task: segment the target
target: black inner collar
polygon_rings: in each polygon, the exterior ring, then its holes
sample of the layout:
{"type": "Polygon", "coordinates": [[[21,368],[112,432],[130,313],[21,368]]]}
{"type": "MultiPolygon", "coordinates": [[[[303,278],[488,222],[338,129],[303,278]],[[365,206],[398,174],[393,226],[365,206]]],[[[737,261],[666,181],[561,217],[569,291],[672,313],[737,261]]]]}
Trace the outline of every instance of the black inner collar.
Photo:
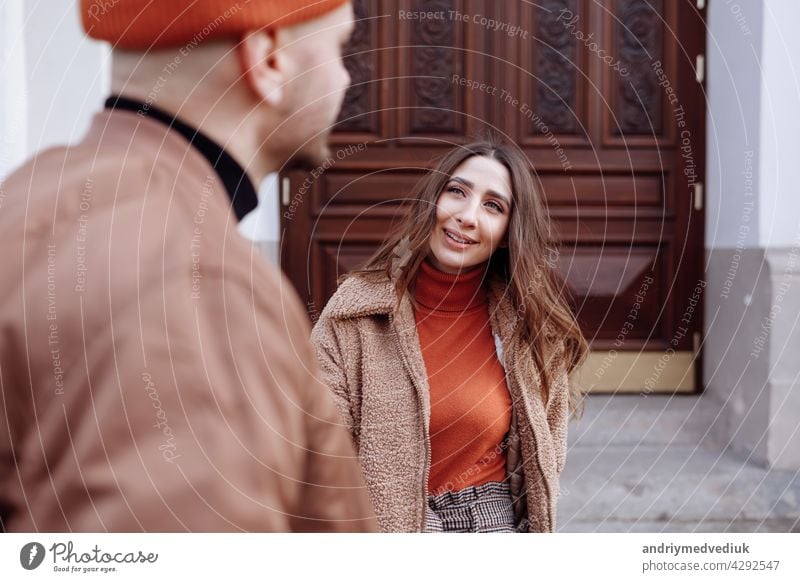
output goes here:
{"type": "Polygon", "coordinates": [[[162,110],[138,101],[121,96],[113,95],[106,100],[105,107],[109,109],[117,109],[131,111],[162,122],[182,135],[206,158],[215,170],[227,190],[236,216],[239,221],[257,206],[258,200],[256,189],[242,166],[229,154],[213,140],[201,132],[162,110]]]}

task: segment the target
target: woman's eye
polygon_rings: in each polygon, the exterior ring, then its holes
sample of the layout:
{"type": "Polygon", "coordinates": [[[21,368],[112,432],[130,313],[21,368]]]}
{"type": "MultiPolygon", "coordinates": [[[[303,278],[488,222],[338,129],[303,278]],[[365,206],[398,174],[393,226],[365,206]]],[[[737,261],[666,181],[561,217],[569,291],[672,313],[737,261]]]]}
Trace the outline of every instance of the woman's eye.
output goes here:
{"type": "Polygon", "coordinates": [[[502,207],[499,203],[492,201],[491,201],[487,203],[488,206],[495,210],[499,212],[503,212],[503,208],[502,207]]]}
{"type": "Polygon", "coordinates": [[[448,192],[452,192],[457,194],[462,195],[464,194],[462,190],[461,189],[457,187],[452,186],[448,188],[448,192]]]}

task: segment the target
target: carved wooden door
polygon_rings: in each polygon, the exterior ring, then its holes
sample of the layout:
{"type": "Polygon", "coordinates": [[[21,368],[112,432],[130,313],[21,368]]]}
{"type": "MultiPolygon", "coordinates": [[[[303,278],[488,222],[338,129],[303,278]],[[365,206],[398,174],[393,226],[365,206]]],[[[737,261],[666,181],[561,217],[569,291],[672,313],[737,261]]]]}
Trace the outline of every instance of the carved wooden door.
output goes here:
{"type": "Polygon", "coordinates": [[[698,344],[702,321],[704,119],[703,78],[704,18],[691,0],[539,0],[534,3],[511,1],[356,1],[357,26],[346,57],[352,80],[334,137],[333,158],[312,174],[288,173],[282,180],[282,266],[315,317],[336,288],[336,278],[365,260],[383,240],[399,213],[399,205],[436,155],[490,127],[518,143],[533,163],[561,248],[556,264],[572,290],[575,311],[593,348],[579,381],[592,390],[691,392],[699,388],[698,344]]]}

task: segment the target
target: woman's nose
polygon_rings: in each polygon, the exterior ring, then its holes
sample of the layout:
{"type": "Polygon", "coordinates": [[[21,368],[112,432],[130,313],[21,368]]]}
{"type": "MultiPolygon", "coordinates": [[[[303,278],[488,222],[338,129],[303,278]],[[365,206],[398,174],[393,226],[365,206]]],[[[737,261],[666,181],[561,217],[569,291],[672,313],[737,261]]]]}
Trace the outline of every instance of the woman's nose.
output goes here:
{"type": "Polygon", "coordinates": [[[459,210],[456,214],[455,217],[458,223],[472,228],[477,222],[477,205],[471,201],[467,201],[459,210]]]}

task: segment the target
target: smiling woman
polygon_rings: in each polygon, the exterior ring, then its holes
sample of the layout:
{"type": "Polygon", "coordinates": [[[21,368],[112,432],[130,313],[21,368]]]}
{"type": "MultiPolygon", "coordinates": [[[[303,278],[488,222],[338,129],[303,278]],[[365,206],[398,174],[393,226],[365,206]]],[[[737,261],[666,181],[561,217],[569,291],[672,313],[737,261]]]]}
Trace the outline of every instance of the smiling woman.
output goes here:
{"type": "Polygon", "coordinates": [[[578,396],[568,377],[585,356],[586,343],[567,305],[562,286],[548,261],[548,222],[541,197],[535,188],[528,160],[515,147],[492,140],[455,147],[415,187],[406,221],[361,270],[350,272],[321,314],[312,335],[323,370],[357,448],[379,523],[384,531],[464,531],[487,532],[554,531],[558,479],[565,462],[568,410],[577,408],[578,396]]]}
{"type": "Polygon", "coordinates": [[[481,155],[477,155],[466,159],[455,171],[440,196],[436,206],[436,226],[432,233],[430,242],[431,250],[430,261],[439,270],[448,273],[454,273],[486,263],[500,245],[505,245],[512,200],[509,170],[496,159],[481,155]]]}

